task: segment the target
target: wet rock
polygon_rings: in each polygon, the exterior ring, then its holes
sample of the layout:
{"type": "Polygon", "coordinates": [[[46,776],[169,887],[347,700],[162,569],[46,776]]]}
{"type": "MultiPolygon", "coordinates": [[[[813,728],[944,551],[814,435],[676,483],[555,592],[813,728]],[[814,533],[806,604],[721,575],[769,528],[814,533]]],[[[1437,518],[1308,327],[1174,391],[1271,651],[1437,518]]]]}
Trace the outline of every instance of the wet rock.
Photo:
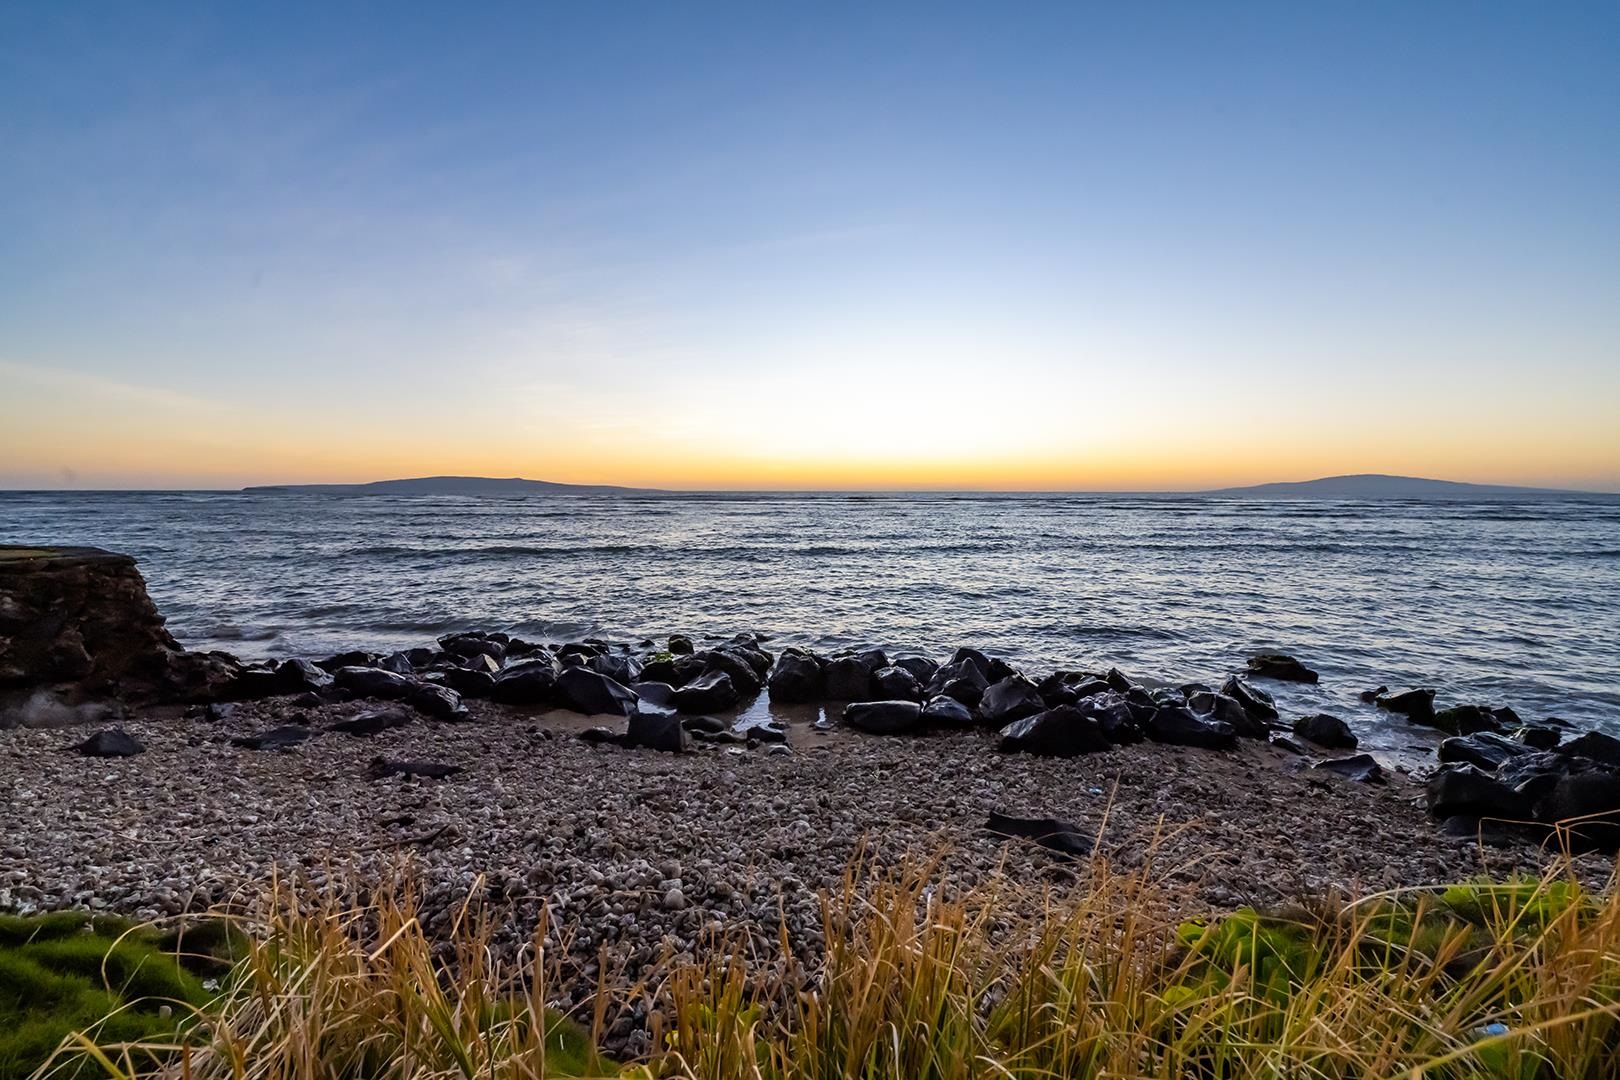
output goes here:
{"type": "Polygon", "coordinates": [[[558,676],[556,685],[559,702],[572,710],[589,715],[608,715],[629,716],[634,712],[637,699],[635,694],[627,687],[586,667],[567,667],[558,676]]]}
{"type": "Polygon", "coordinates": [[[1349,727],[1342,719],[1323,713],[1298,718],[1291,727],[1294,734],[1314,744],[1330,749],[1354,749],[1358,744],[1358,740],[1349,727]]]}
{"type": "Polygon", "coordinates": [[[667,645],[667,651],[674,655],[690,655],[694,653],[694,646],[690,638],[684,635],[673,635],[668,638],[667,645]]]}
{"type": "Polygon", "coordinates": [[[921,724],[921,708],[917,703],[909,701],[872,701],[848,704],[843,711],[842,718],[844,723],[858,730],[872,734],[885,735],[905,734],[917,730],[921,724]]]}
{"type": "Polygon", "coordinates": [[[771,700],[786,703],[796,703],[818,701],[826,697],[826,685],[821,662],[812,655],[795,651],[783,651],[777,658],[775,664],[768,677],[767,684],[771,700]]]}
{"type": "Polygon", "coordinates": [[[239,747],[255,750],[284,750],[300,744],[314,737],[316,732],[310,728],[294,725],[282,725],[251,736],[239,737],[232,740],[233,744],[239,747]]]}
{"type": "Polygon", "coordinates": [[[541,654],[508,666],[496,676],[490,694],[491,699],[504,704],[521,705],[550,705],[558,699],[561,669],[557,659],[549,654],[541,654]]]}
{"type": "Polygon", "coordinates": [[[929,700],[922,710],[920,719],[923,725],[946,728],[967,728],[975,725],[975,717],[971,710],[956,699],[942,695],[929,700]]]}
{"type": "Polygon", "coordinates": [[[346,667],[373,667],[382,659],[379,654],[361,650],[351,650],[330,656],[315,662],[318,667],[330,673],[346,667]]]}
{"type": "Polygon", "coordinates": [[[412,692],[414,682],[399,673],[372,667],[342,667],[333,673],[333,684],[338,689],[346,691],[357,697],[391,700],[403,699],[412,692]]]}
{"type": "Polygon", "coordinates": [[[447,685],[465,698],[487,699],[493,695],[496,680],[493,673],[475,668],[450,667],[443,670],[442,674],[447,685]]]}
{"type": "Polygon", "coordinates": [[[448,722],[458,722],[467,718],[468,712],[459,694],[449,687],[430,682],[417,682],[406,699],[407,703],[420,712],[437,720],[448,722]]]}
{"type": "Polygon", "coordinates": [[[1557,747],[1557,751],[1560,755],[1584,758],[1613,767],[1620,768],[1620,739],[1596,731],[1583,734],[1557,747]]]}
{"type": "Polygon", "coordinates": [[[1261,715],[1265,710],[1262,706],[1252,710],[1241,699],[1225,693],[1195,693],[1181,702],[1171,699],[1154,698],[1155,707],[1175,707],[1183,703],[1194,712],[1231,725],[1238,735],[1251,738],[1266,739],[1271,735],[1270,723],[1261,715]]]}
{"type": "Polygon", "coordinates": [[[607,653],[593,656],[586,660],[585,667],[626,686],[639,680],[642,675],[642,666],[636,658],[627,654],[615,653],[607,653]]]}
{"type": "Polygon", "coordinates": [[[244,668],[237,675],[228,693],[232,698],[251,699],[321,691],[334,683],[333,676],[310,661],[299,659],[288,659],[272,667],[260,668],[244,668]]]}
{"type": "Polygon", "coordinates": [[[681,722],[683,727],[690,733],[716,734],[728,730],[725,722],[715,717],[709,716],[688,716],[682,718],[681,722]]]}
{"type": "Polygon", "coordinates": [[[1123,694],[1129,693],[1132,689],[1137,688],[1137,684],[1117,668],[1111,668],[1100,677],[1111,690],[1123,694]]]}
{"type": "Polygon", "coordinates": [[[1039,845],[1062,854],[1077,857],[1089,855],[1094,847],[1094,841],[1074,824],[1051,818],[1026,818],[991,812],[984,827],[990,832],[1000,836],[1032,840],[1039,845]]]}
{"type": "Polygon", "coordinates": [[[765,686],[765,679],[742,653],[722,649],[708,653],[706,657],[706,672],[724,672],[729,678],[735,690],[741,698],[756,695],[765,686]]]}
{"type": "Polygon", "coordinates": [[[965,662],[973,665],[983,674],[987,673],[991,665],[991,658],[979,649],[968,647],[959,647],[952,656],[948,666],[958,665],[965,662]]]}
{"type": "Polygon", "coordinates": [[[1385,685],[1381,685],[1375,688],[1360,692],[1359,699],[1364,703],[1373,704],[1381,697],[1389,693],[1389,688],[1385,685]]]}
{"type": "Polygon", "coordinates": [[[1137,713],[1124,696],[1112,691],[1104,691],[1079,698],[1074,706],[1094,721],[1105,738],[1112,744],[1118,746],[1139,744],[1146,737],[1143,725],[1137,713]]]}
{"type": "Polygon", "coordinates": [[[1479,732],[1471,735],[1447,738],[1441,744],[1438,751],[1438,759],[1442,762],[1465,762],[1476,766],[1488,772],[1494,772],[1512,758],[1532,752],[1530,748],[1523,744],[1491,732],[1479,732]]]}
{"type": "Polygon", "coordinates": [[[408,710],[395,707],[359,713],[353,717],[329,724],[325,729],[329,732],[342,733],[358,737],[372,736],[385,730],[389,730],[409,725],[414,718],[408,710]]]}
{"type": "Polygon", "coordinates": [[[1194,713],[1189,708],[1158,708],[1149,720],[1146,730],[1148,737],[1155,741],[1170,744],[1222,750],[1235,748],[1237,736],[1235,728],[1229,723],[1194,713]]]}
{"type": "Polygon", "coordinates": [[[1281,681],[1291,681],[1314,684],[1319,681],[1318,673],[1307,667],[1293,656],[1277,653],[1262,653],[1249,657],[1248,662],[1248,672],[1251,677],[1268,678],[1281,681]]]}
{"type": "Polygon", "coordinates": [[[922,687],[919,681],[910,671],[894,665],[876,670],[872,677],[875,693],[885,700],[901,700],[922,701],[922,687]]]}
{"type": "Polygon", "coordinates": [[[1432,723],[1435,713],[1434,706],[1435,690],[1428,688],[1413,688],[1380,695],[1375,699],[1377,706],[1390,712],[1405,716],[1416,723],[1428,725],[1432,723]]]}
{"type": "Polygon", "coordinates": [[[970,657],[941,667],[925,687],[925,697],[948,696],[971,708],[977,707],[990,684],[982,669],[970,657]]]}
{"type": "Polygon", "coordinates": [[[1525,725],[1514,731],[1511,736],[1514,740],[1538,750],[1549,750],[1559,746],[1563,733],[1559,728],[1548,725],[1525,725]]]}
{"type": "Polygon", "coordinates": [[[1231,676],[1222,686],[1221,693],[1238,701],[1251,720],[1269,723],[1280,718],[1271,695],[1264,691],[1254,687],[1242,678],[1231,676]]]}
{"type": "Polygon", "coordinates": [[[1000,728],[1020,719],[1035,715],[1046,710],[1047,706],[1036,685],[1024,677],[1015,675],[1003,679],[986,689],[978,705],[979,716],[987,725],[1000,728]]]}
{"type": "Polygon", "coordinates": [[[873,692],[872,671],[857,657],[839,657],[829,661],[824,667],[825,693],[828,699],[838,701],[859,701],[870,698],[873,692]]]}
{"type": "Polygon", "coordinates": [[[585,742],[595,744],[620,744],[625,737],[604,726],[594,726],[580,732],[580,739],[585,742]]]}
{"type": "Polygon", "coordinates": [[[371,761],[369,771],[372,778],[381,779],[397,776],[407,778],[444,779],[463,771],[463,766],[456,764],[422,761],[391,760],[378,756],[371,761]]]}
{"type": "Polygon", "coordinates": [[[1305,756],[1308,752],[1304,745],[1287,736],[1275,735],[1269,741],[1271,746],[1286,753],[1298,756],[1305,756]]]}
{"type": "Polygon", "coordinates": [[[668,715],[653,715],[637,710],[630,715],[628,729],[623,741],[626,747],[647,749],[668,752],[682,752],[688,749],[690,741],[679,717],[668,715]]]}
{"type": "Polygon", "coordinates": [[[1431,813],[1438,817],[1462,816],[1511,820],[1524,820],[1530,818],[1530,808],[1526,799],[1507,784],[1475,766],[1467,764],[1448,764],[1441,767],[1431,776],[1426,785],[1426,802],[1431,813]]]}
{"type": "Polygon", "coordinates": [[[937,662],[925,657],[913,655],[895,657],[892,666],[904,669],[912,675],[920,685],[926,685],[938,671],[940,666],[937,662]]]}
{"type": "Polygon", "coordinates": [[[469,659],[486,655],[497,664],[507,656],[507,644],[489,637],[481,633],[472,632],[447,635],[439,638],[438,643],[443,651],[452,655],[469,659]]]}
{"type": "Polygon", "coordinates": [[[1536,808],[1537,817],[1548,824],[1557,826],[1561,836],[1567,837],[1572,848],[1579,851],[1594,850],[1613,852],[1620,846],[1620,771],[1596,763],[1588,759],[1570,759],[1572,767],[1540,801],[1536,808]]]}
{"type": "Polygon", "coordinates": [[[1058,757],[1070,757],[1109,750],[1112,746],[1095,719],[1075,705],[1062,705],[1055,708],[1014,721],[1001,729],[999,748],[1004,751],[1058,757]]]}
{"type": "Polygon", "coordinates": [[[1469,735],[1480,732],[1500,732],[1504,726],[1495,711],[1486,706],[1465,705],[1452,707],[1435,712],[1428,724],[1441,730],[1456,735],[1469,735]]]}
{"type": "Polygon", "coordinates": [[[397,651],[381,659],[376,665],[378,669],[400,675],[408,676],[414,673],[414,667],[409,658],[402,652],[397,651]]]}
{"type": "Polygon", "coordinates": [[[144,752],[144,746],[135,738],[121,728],[113,728],[98,732],[71,747],[82,755],[89,757],[131,757],[144,752]]]}
{"type": "Polygon", "coordinates": [[[729,675],[723,671],[714,670],[675,690],[672,696],[673,707],[682,713],[704,713],[722,711],[734,707],[740,701],[740,696],[729,675]]]}
{"type": "Polygon", "coordinates": [[[1381,766],[1370,754],[1362,753],[1348,757],[1319,761],[1312,766],[1313,770],[1332,773],[1353,781],[1365,783],[1385,783],[1387,778],[1381,766]]]}

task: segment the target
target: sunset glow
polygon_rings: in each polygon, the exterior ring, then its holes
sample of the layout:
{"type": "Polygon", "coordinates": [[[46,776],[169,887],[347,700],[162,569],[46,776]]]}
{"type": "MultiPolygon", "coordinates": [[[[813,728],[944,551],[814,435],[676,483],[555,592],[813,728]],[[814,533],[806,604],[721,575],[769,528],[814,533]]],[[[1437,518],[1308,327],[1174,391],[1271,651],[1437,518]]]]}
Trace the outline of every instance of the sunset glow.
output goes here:
{"type": "Polygon", "coordinates": [[[1061,6],[1034,10],[989,35],[958,14],[861,13],[823,22],[749,9],[698,18],[655,8],[629,24],[604,12],[510,13],[448,33],[434,22],[353,15],[46,11],[0,16],[0,154],[0,487],[211,487],[464,473],[677,488],[1182,489],[1366,471],[1597,489],[1620,489],[1620,22],[1613,9],[1472,12],[1466,37],[1441,10],[1390,8],[1382,18],[1283,7],[1262,22],[1193,8],[1170,20],[1061,6]]]}

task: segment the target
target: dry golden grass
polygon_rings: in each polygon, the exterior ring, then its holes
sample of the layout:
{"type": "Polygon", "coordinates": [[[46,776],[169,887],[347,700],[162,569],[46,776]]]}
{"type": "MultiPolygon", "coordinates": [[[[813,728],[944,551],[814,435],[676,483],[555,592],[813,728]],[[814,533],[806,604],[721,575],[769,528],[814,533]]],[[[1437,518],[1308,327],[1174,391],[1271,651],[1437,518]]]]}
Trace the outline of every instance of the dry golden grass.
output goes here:
{"type": "Polygon", "coordinates": [[[1180,921],[1151,867],[1124,874],[1098,859],[1061,893],[1009,880],[958,892],[942,884],[936,861],[922,860],[885,871],[858,862],[823,907],[826,953],[812,969],[798,963],[785,938],[770,956],[742,956],[725,940],[709,942],[702,961],[663,972],[657,984],[629,990],[659,1003],[649,1017],[657,1053],[623,1069],[593,1056],[588,1029],[601,1033],[611,993],[601,992],[583,1028],[546,1011],[544,927],[520,968],[506,969],[492,958],[489,927],[472,906],[462,911],[448,940],[434,944],[422,934],[409,887],[391,887],[362,905],[304,896],[278,882],[237,974],[172,1047],[80,1049],[55,1063],[128,1078],[154,1049],[167,1055],[160,1074],[202,1080],[324,1080],[627,1075],[675,1080],[957,1080],[1070,1077],[1427,1077],[1593,1078],[1620,1075],[1620,898],[1614,888],[1588,893],[1555,869],[1540,880],[1375,894],[1272,916],[1243,911],[1206,923],[1180,921]]]}

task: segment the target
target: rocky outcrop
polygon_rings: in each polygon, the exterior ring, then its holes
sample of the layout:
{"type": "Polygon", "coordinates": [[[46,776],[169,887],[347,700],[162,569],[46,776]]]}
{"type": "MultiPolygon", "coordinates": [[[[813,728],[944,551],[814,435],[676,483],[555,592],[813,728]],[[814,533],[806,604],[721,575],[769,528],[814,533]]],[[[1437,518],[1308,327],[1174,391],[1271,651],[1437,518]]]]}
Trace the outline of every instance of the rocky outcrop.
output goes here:
{"type": "Polygon", "coordinates": [[[52,717],[73,718],[73,710],[88,703],[111,701],[138,704],[162,700],[195,700],[214,696],[236,675],[236,664],[221,654],[188,652],[168,633],[132,557],[92,548],[33,548],[0,545],[0,727],[52,717]]]}

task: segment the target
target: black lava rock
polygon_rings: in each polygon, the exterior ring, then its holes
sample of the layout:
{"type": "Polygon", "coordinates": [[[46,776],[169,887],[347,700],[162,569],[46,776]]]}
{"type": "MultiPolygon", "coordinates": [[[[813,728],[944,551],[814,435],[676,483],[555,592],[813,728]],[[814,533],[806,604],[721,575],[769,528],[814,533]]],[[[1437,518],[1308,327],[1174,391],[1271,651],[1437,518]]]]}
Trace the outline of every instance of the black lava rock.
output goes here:
{"type": "Polygon", "coordinates": [[[110,728],[96,733],[71,747],[83,756],[107,758],[120,757],[131,757],[144,752],[144,745],[121,728],[110,728]]]}
{"type": "Polygon", "coordinates": [[[1358,739],[1343,720],[1325,713],[1321,713],[1299,718],[1292,726],[1293,733],[1303,739],[1328,749],[1354,749],[1358,744],[1358,739]]]}
{"type": "Polygon", "coordinates": [[[1113,746],[1103,733],[1096,720],[1074,705],[1062,705],[1055,708],[1014,721],[1001,729],[1000,750],[1027,753],[1043,756],[1070,757],[1109,750],[1113,746]]]}
{"type": "Polygon", "coordinates": [[[872,701],[847,704],[842,715],[844,723],[858,730],[872,734],[886,735],[905,734],[917,730],[921,724],[921,708],[917,703],[909,701],[872,701]]]}

